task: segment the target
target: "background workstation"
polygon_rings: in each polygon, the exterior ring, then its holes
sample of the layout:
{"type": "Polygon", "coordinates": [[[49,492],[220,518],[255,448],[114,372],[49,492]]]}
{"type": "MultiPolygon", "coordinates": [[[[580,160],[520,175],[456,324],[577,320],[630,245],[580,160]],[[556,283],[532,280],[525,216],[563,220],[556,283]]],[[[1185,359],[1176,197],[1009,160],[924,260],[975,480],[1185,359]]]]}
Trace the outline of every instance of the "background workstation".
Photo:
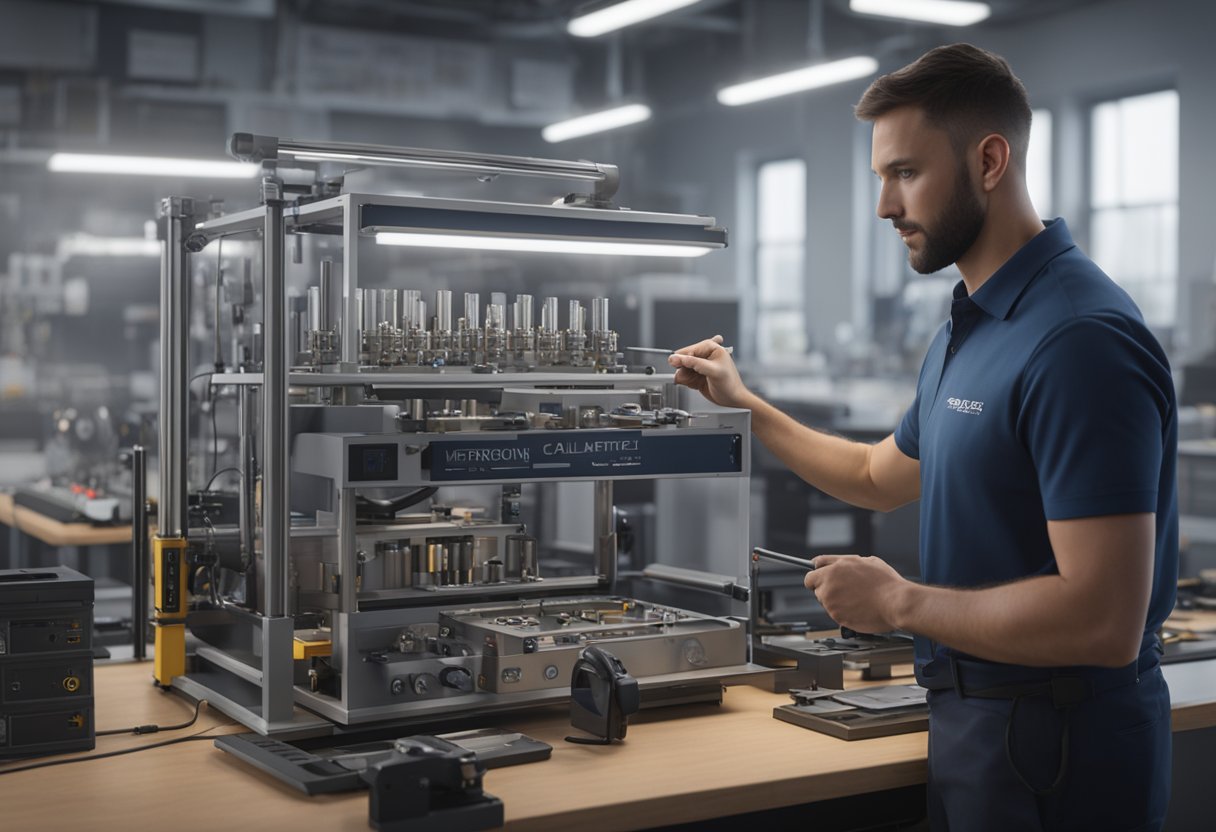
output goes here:
{"type": "MultiPolygon", "coordinates": [[[[907,267],[899,238],[873,214],[878,187],[870,166],[870,130],[850,110],[869,81],[939,44],[966,40],[1005,56],[1025,83],[1035,112],[1027,177],[1041,217],[1063,216],[1080,246],[1134,296],[1170,356],[1182,402],[1179,477],[1185,598],[1213,591],[1216,562],[1216,249],[1209,199],[1216,175],[1207,158],[1216,128],[1216,57],[1209,46],[1216,6],[1195,0],[990,0],[989,16],[967,27],[917,22],[857,11],[845,0],[706,0],[600,37],[578,37],[566,28],[585,6],[573,0],[125,0],[0,0],[0,490],[0,567],[70,566],[96,579],[95,641],[119,661],[132,653],[131,445],[157,450],[161,363],[161,245],[155,237],[158,202],[171,194],[193,197],[205,215],[256,206],[257,182],[174,171],[114,175],[57,170],[51,156],[64,152],[221,161],[230,133],[244,132],[301,139],[605,162],[621,167],[616,204],[653,212],[709,215],[729,231],[730,247],[696,259],[572,257],[378,247],[363,259],[360,287],[452,292],[609,300],[620,345],[671,349],[716,332],[725,336],[748,384],[807,424],[869,441],[889,434],[912,399],[919,361],[947,311],[956,269],[921,277],[907,267]],[[722,104],[718,92],[729,85],[818,62],[873,56],[877,70],[837,84],[739,106],[722,104]],[[541,131],[574,115],[642,103],[650,114],[638,123],[555,143],[541,131]],[[7,494],[42,490],[74,502],[90,491],[119,505],[118,520],[101,523],[7,494]]],[[[918,575],[916,506],[885,514],[853,509],[805,485],[755,442],[751,446],[746,543],[794,553],[855,552],[883,556],[909,577],[918,575]]],[[[709,516],[703,492],[638,479],[615,484],[623,562],[666,548],[674,566],[736,575],[713,544],[730,517],[709,516]]],[[[565,192],[550,181],[369,167],[346,172],[346,191],[546,204],[565,192]]],[[[199,374],[209,369],[213,314],[260,278],[256,251],[247,239],[198,256],[191,279],[196,304],[187,322],[199,374]]],[[[190,386],[188,480],[199,491],[237,455],[238,407],[204,382],[190,386]]],[[[527,498],[547,558],[574,563],[590,556],[591,518],[570,507],[587,501],[577,486],[527,498]]],[[[923,783],[923,737],[901,740],[900,776],[863,789],[832,772],[833,788],[798,801],[788,783],[766,802],[713,803],[712,817],[923,783]]],[[[801,586],[797,569],[770,565],[759,577],[767,621],[818,628],[832,625],[801,586]]],[[[305,291],[317,279],[299,270],[288,274],[289,315],[306,316],[305,291]]],[[[766,720],[773,704],[741,689],[726,692],[727,710],[750,702],[766,720]]],[[[129,677],[99,663],[96,676],[100,729],[107,680],[129,677]]],[[[214,349],[231,360],[236,323],[228,319],[214,349]]],[[[656,806],[653,825],[704,820],[656,806]]],[[[611,815],[604,828],[648,826],[639,816],[611,815]]],[[[1185,751],[1214,723],[1187,722],[1185,751]]],[[[210,744],[191,743],[178,750],[191,766],[210,744]]],[[[1199,821],[1182,808],[1170,820],[1179,830],[1199,821]]],[[[848,746],[859,770],[866,769],[864,742],[848,746]]],[[[784,724],[772,742],[806,741],[784,724]]],[[[519,796],[544,816],[544,793],[519,796]]],[[[161,484],[153,461],[147,491],[156,499],[161,484]]],[[[352,801],[344,824],[365,822],[352,801]]],[[[152,720],[128,709],[115,722],[152,720]]],[[[661,723],[649,714],[638,733],[661,723]]]]}

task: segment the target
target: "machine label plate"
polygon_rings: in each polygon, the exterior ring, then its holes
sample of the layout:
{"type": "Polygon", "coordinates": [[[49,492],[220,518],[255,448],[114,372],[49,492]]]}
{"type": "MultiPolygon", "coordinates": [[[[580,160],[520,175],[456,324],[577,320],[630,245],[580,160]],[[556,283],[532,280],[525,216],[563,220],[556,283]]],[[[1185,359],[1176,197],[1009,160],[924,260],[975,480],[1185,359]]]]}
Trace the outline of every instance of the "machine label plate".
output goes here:
{"type": "Polygon", "coordinates": [[[427,452],[431,481],[526,479],[589,477],[605,478],[685,474],[740,473],[742,469],[742,437],[736,433],[675,435],[668,431],[656,432],[614,430],[604,431],[579,430],[519,435],[510,439],[473,441],[463,440],[439,440],[431,442],[427,452]]]}

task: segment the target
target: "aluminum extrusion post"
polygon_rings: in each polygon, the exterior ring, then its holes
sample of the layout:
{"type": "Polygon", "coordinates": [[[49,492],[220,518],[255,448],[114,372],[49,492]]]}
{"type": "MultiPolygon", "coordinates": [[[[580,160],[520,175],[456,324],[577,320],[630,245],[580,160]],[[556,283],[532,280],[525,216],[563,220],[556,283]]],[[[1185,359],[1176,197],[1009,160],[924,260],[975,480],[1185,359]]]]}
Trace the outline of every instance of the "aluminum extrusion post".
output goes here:
{"type": "Polygon", "coordinates": [[[187,486],[187,438],[186,407],[188,395],[188,318],[189,296],[187,238],[193,228],[194,200],[170,196],[161,201],[158,213],[158,232],[163,243],[161,266],[161,375],[159,437],[160,500],[158,506],[158,532],[153,544],[155,587],[154,614],[155,618],[154,679],[160,686],[168,686],[174,677],[185,674],[186,552],[186,531],[188,527],[187,486]]]}
{"type": "Polygon", "coordinates": [[[610,587],[614,587],[617,575],[617,539],[615,529],[613,498],[613,482],[609,480],[597,480],[594,484],[594,517],[593,521],[596,538],[596,552],[599,559],[601,573],[606,579],[610,587]]]}
{"type": "MultiPolygon", "coordinates": [[[[362,323],[362,318],[356,302],[358,287],[358,206],[352,204],[348,194],[343,199],[343,259],[341,297],[341,325],[340,358],[342,363],[357,367],[360,360],[360,343],[362,339],[359,334],[362,323]]],[[[365,295],[364,304],[368,304],[369,300],[365,295]]],[[[407,315],[413,311],[407,309],[407,315]]]]}
{"type": "Polygon", "coordinates": [[[132,601],[132,627],[133,655],[136,660],[144,660],[146,656],[148,557],[147,468],[146,451],[140,444],[132,447],[132,497],[133,501],[132,524],[132,580],[133,584],[132,601]]]}
{"type": "Polygon", "coordinates": [[[271,177],[263,180],[265,215],[263,241],[263,325],[264,343],[262,429],[262,525],[264,606],[262,620],[262,716],[268,723],[291,720],[293,706],[291,641],[293,634],[292,620],[286,616],[289,575],[288,558],[290,540],[288,386],[286,290],[285,281],[285,228],[280,184],[271,177]]]}

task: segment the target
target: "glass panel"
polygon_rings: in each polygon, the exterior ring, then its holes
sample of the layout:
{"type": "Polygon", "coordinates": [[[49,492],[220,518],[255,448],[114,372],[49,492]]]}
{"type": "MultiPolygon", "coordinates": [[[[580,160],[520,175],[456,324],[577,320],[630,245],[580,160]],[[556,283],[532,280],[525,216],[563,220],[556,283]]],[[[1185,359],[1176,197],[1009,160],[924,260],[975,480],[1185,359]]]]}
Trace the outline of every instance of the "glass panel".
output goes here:
{"type": "Polygon", "coordinates": [[[764,245],[760,247],[757,258],[758,294],[758,305],[765,306],[788,304],[801,308],[804,292],[805,277],[803,266],[803,247],[800,243],[796,245],[764,245]]]}
{"type": "Polygon", "coordinates": [[[757,239],[760,243],[801,241],[805,238],[806,166],[802,159],[788,159],[760,165],[757,178],[757,239]]]}
{"type": "Polygon", "coordinates": [[[1028,145],[1026,178],[1030,197],[1039,217],[1051,218],[1053,209],[1051,196],[1052,182],[1052,116],[1050,110],[1036,109],[1033,113],[1028,145]]]}

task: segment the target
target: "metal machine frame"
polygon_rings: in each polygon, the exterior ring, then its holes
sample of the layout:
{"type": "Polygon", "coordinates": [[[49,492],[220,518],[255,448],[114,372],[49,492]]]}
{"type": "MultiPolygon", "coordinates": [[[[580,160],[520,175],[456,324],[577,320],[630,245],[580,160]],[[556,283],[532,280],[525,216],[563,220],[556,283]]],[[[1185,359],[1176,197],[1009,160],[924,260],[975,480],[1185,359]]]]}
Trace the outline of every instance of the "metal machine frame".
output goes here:
{"type": "MultiPolygon", "coordinates": [[[[159,213],[162,256],[160,476],[159,530],[154,541],[156,681],[208,702],[260,733],[292,739],[362,725],[515,707],[566,698],[577,645],[624,626],[637,638],[613,642],[644,690],[673,702],[762,670],[750,664],[746,626],[750,413],[721,409],[700,415],[707,427],[691,426],[688,415],[650,432],[585,421],[583,409],[573,408],[577,424],[551,422],[543,433],[523,424],[516,430],[446,432],[461,419],[416,422],[412,433],[374,424],[394,415],[384,408],[360,407],[366,395],[452,390],[452,397],[517,388],[557,397],[643,395],[673,404],[682,392],[667,378],[603,367],[598,359],[578,368],[546,367],[540,372],[472,372],[467,368],[360,366],[362,337],[341,337],[365,330],[359,303],[360,242],[379,232],[424,228],[450,234],[473,225],[478,232],[533,233],[557,237],[723,247],[726,233],[706,217],[624,211],[610,207],[619,174],[611,165],[288,140],[237,134],[231,144],[233,156],[263,163],[262,206],[201,221],[192,199],[164,198],[159,213]],[[595,574],[552,581],[430,587],[429,604],[416,605],[420,590],[360,594],[358,541],[423,534],[356,526],[354,483],[344,465],[360,447],[385,449],[405,460],[390,485],[417,487],[440,481],[423,460],[429,449],[458,436],[467,443],[519,443],[538,436],[598,439],[611,457],[624,436],[642,460],[647,442],[687,449],[675,462],[602,473],[528,474],[526,482],[594,481],[595,574]],[[251,233],[262,236],[262,371],[215,374],[212,383],[235,388],[240,408],[240,554],[255,567],[257,602],[252,609],[228,604],[189,617],[197,642],[189,668],[186,655],[188,555],[200,542],[190,528],[187,481],[188,334],[190,257],[223,237],[251,233]],[[737,519],[738,574],[721,576],[656,564],[630,581],[654,589],[651,600],[619,597],[613,512],[613,479],[722,478],[737,519]],[[306,198],[289,202],[277,165],[332,160],[453,169],[478,173],[570,178],[594,182],[594,191],[551,206],[335,192],[334,181],[320,178],[306,198]],[[340,235],[343,246],[335,337],[318,339],[315,366],[294,369],[289,343],[285,250],[289,234],[340,235]],[[335,602],[327,660],[340,669],[338,696],[307,689],[306,663],[328,648],[299,637],[296,618],[301,579],[293,573],[293,547],[336,545],[339,581],[319,589],[335,602]],[[421,621],[439,609],[440,621],[423,636],[444,646],[425,671],[392,675],[393,658],[364,649],[366,642],[421,621]],[[316,525],[292,527],[289,487],[293,474],[311,476],[329,492],[332,512],[318,511],[316,525]],[[291,391],[299,391],[338,426],[309,432],[293,422],[291,391]],[[670,606],[673,588],[715,596],[726,614],[702,615],[670,606]],[[365,685],[382,686],[389,677],[395,693],[421,697],[404,708],[361,693],[365,685]],[[701,441],[721,442],[729,436],[731,466],[697,460],[701,441]],[[445,690],[443,698],[425,699],[438,676],[451,673],[467,689],[466,675],[478,678],[475,689],[445,690]],[[547,681],[525,692],[508,692],[512,675],[542,673],[547,681]],[[730,654],[738,660],[710,662],[707,653],[730,654]],[[350,429],[347,415],[369,416],[350,429]],[[253,442],[259,412],[261,442],[253,442]],[[534,629],[543,643],[520,632],[534,629]]],[[[479,470],[463,480],[503,486],[521,481],[516,474],[479,470]]],[[[330,300],[329,270],[323,267],[320,303],[330,300]]],[[[636,427],[637,405],[620,417],[622,427],[636,427]]],[[[488,533],[506,535],[510,524],[500,523],[488,533]]]]}

